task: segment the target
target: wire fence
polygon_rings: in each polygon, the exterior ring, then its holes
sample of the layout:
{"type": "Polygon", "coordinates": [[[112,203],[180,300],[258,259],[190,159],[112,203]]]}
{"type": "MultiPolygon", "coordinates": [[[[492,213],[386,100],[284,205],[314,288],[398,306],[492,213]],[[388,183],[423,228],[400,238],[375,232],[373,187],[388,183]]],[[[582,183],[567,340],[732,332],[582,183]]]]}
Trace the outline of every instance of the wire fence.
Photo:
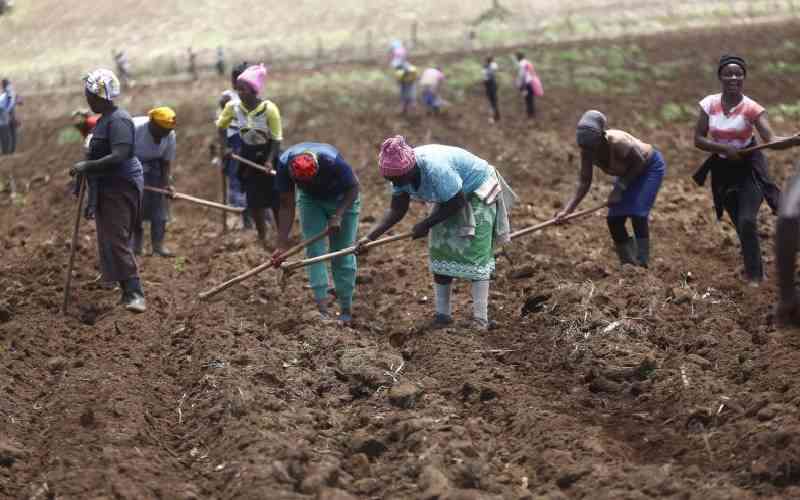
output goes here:
{"type": "MultiPolygon", "coordinates": [[[[518,47],[570,41],[587,41],[701,28],[782,21],[800,16],[800,0],[684,0],[653,2],[634,0],[601,0],[575,8],[566,2],[544,9],[532,6],[523,12],[511,12],[497,3],[472,23],[455,23],[443,21],[414,21],[409,24],[407,32],[390,37],[381,30],[369,29],[353,32],[347,39],[334,42],[323,37],[294,39],[290,45],[278,39],[244,40],[233,46],[223,48],[221,57],[217,48],[200,49],[131,60],[131,77],[137,80],[187,80],[203,78],[213,74],[226,75],[231,65],[244,60],[254,62],[263,61],[274,69],[298,68],[316,69],[333,64],[360,63],[383,63],[388,61],[388,46],[393,39],[403,40],[410,52],[412,60],[446,54],[518,47]]],[[[64,66],[48,72],[49,77],[44,79],[39,75],[16,75],[15,79],[27,89],[46,91],[58,86],[66,86],[73,82],[75,73],[84,69],[64,66]]]]}

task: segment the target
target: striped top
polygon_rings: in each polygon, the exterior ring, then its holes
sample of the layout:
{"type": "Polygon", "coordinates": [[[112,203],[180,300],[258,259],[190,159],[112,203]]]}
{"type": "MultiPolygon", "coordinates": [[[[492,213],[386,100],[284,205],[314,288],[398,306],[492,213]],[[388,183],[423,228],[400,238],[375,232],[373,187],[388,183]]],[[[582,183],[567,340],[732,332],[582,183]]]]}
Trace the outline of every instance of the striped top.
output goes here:
{"type": "Polygon", "coordinates": [[[713,141],[718,143],[732,146],[738,149],[744,148],[750,144],[754,135],[754,125],[766,108],[744,95],[741,102],[726,114],[722,104],[722,94],[714,94],[706,97],[700,102],[700,106],[709,118],[709,134],[713,141]]]}

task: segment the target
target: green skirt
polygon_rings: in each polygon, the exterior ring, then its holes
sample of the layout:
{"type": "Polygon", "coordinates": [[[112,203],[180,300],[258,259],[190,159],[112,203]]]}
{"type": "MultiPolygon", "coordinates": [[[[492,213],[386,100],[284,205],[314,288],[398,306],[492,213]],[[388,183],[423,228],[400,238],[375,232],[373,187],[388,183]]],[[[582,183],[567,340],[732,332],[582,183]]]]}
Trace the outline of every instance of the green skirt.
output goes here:
{"type": "Polygon", "coordinates": [[[487,205],[474,195],[470,195],[469,200],[475,222],[474,236],[464,236],[464,219],[459,212],[431,229],[429,239],[430,271],[435,274],[474,281],[481,280],[488,280],[495,268],[495,263],[493,247],[495,222],[497,210],[496,204],[487,205]]]}

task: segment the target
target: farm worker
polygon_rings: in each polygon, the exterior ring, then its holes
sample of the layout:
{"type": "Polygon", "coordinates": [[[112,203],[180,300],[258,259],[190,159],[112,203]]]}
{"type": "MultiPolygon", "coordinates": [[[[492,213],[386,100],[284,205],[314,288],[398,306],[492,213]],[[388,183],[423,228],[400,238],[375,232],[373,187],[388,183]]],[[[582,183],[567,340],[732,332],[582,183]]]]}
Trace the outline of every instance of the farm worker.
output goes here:
{"type": "Polygon", "coordinates": [[[789,180],[787,188],[780,202],[779,215],[776,227],[775,243],[776,265],[779,294],[779,302],[776,312],[776,318],[779,324],[785,325],[800,326],[800,301],[795,287],[796,257],[800,240],[800,176],[796,171],[794,176],[789,180]]]}
{"type": "Polygon", "coordinates": [[[495,123],[500,120],[500,116],[498,102],[498,88],[496,76],[498,70],[498,66],[493,57],[489,55],[483,68],[483,79],[487,98],[489,102],[491,110],[493,114],[492,119],[495,123]]]}
{"type": "MultiPolygon", "coordinates": [[[[176,150],[176,112],[168,107],[158,107],[149,111],[148,115],[133,118],[136,132],[135,154],[143,166],[145,185],[174,192],[171,180],[171,165],[175,158],[176,150]]],[[[143,194],[142,219],[150,221],[151,248],[154,256],[169,257],[175,255],[164,246],[167,222],[169,218],[169,207],[167,195],[148,191],[143,194]]],[[[141,256],[143,245],[143,228],[141,222],[134,230],[134,253],[141,256]]]]}
{"type": "MultiPolygon", "coordinates": [[[[333,252],[355,245],[360,210],[359,181],[351,166],[347,163],[337,149],[328,144],[305,142],[290,147],[281,155],[277,166],[276,187],[280,194],[280,207],[278,221],[278,242],[274,258],[289,249],[289,236],[294,219],[295,205],[299,212],[303,238],[307,239],[329,228],[329,242],[322,240],[306,247],[306,255],[310,258],[322,255],[327,249],[333,252]]],[[[339,320],[345,323],[352,322],[352,302],[357,266],[355,254],[332,258],[331,266],[336,295],[341,309],[339,320]]],[[[329,316],[327,308],[328,276],[326,263],[318,263],[305,267],[319,311],[325,317],[329,316]]]]}
{"type": "Polygon", "coordinates": [[[390,64],[393,69],[398,69],[402,67],[407,61],[408,52],[401,40],[395,40],[391,42],[389,52],[390,60],[390,64]]]}
{"type": "Polygon", "coordinates": [[[120,95],[120,83],[114,73],[106,69],[96,69],[84,78],[86,100],[91,110],[101,115],[92,135],[86,160],[76,163],[70,170],[71,175],[97,176],[97,209],[95,222],[101,272],[104,282],[118,282],[122,291],[122,303],[126,309],[135,312],[145,312],[145,300],[136,261],[131,245],[133,231],[139,224],[143,185],[143,173],[141,164],[134,153],[135,129],[131,116],[115,104],[114,99],[120,95]]]}
{"type": "MultiPolygon", "coordinates": [[[[703,185],[709,172],[711,173],[711,186],[717,218],[721,219],[723,212],[727,212],[735,226],[740,242],[744,265],[744,278],[752,286],[758,286],[764,277],[758,230],[757,215],[764,198],[774,213],[778,207],[780,192],[768,175],[766,156],[760,151],[743,154],[739,150],[756,144],[754,133],[755,128],[765,143],[784,139],[774,134],[768,121],[765,108],[742,93],[747,72],[746,62],[739,56],[725,55],[720,60],[717,69],[717,75],[721,85],[721,93],[709,95],[700,102],[700,112],[695,129],[695,147],[712,154],[695,174],[694,178],[698,185],[703,185]]],[[[783,145],[787,148],[800,143],[800,137],[783,145]]]]}
{"type": "Polygon", "coordinates": [[[425,69],[420,77],[419,84],[422,90],[422,100],[426,107],[433,113],[438,113],[441,107],[442,103],[439,93],[441,85],[445,79],[443,72],[437,66],[425,69]]]}
{"type": "Polygon", "coordinates": [[[398,82],[400,89],[400,97],[402,108],[402,113],[405,114],[413,107],[416,99],[416,82],[418,75],[418,71],[415,65],[406,62],[395,71],[395,76],[398,82]]]}
{"type": "Polygon", "coordinates": [[[22,102],[18,98],[9,79],[3,77],[2,82],[2,90],[0,93],[0,153],[5,154],[12,154],[15,152],[17,143],[17,132],[19,127],[19,123],[16,117],[16,106],[22,102]]]}
{"type": "Polygon", "coordinates": [[[2,90],[0,93],[0,154],[5,155],[9,155],[13,153],[14,137],[14,125],[13,121],[14,117],[13,111],[16,103],[16,98],[7,79],[2,79],[2,90]]]}
{"type": "Polygon", "coordinates": [[[526,111],[528,118],[535,118],[535,98],[543,95],[542,85],[533,65],[525,56],[523,52],[517,52],[516,56],[518,63],[518,74],[516,80],[516,87],[525,95],[526,111]]]}
{"type": "MultiPolygon", "coordinates": [[[[274,103],[260,97],[266,81],[267,71],[263,65],[254,65],[249,67],[237,77],[235,86],[240,100],[228,102],[217,120],[221,145],[226,159],[230,157],[231,149],[227,144],[227,130],[235,118],[240,126],[239,134],[242,141],[240,153],[242,157],[266,167],[270,162],[275,166],[280,153],[280,144],[282,140],[282,127],[279,109],[274,103]]],[[[274,189],[274,176],[245,165],[239,164],[238,173],[245,190],[247,208],[256,226],[259,242],[267,248],[265,208],[270,208],[276,221],[279,201],[274,189]]]]}
{"type": "MultiPolygon", "coordinates": [[[[238,175],[238,161],[230,157],[223,158],[223,171],[227,179],[227,205],[242,208],[246,207],[246,199],[243,187],[238,175]]],[[[219,102],[220,114],[229,102],[239,103],[239,98],[235,89],[237,77],[249,67],[247,61],[233,67],[231,73],[231,89],[224,91],[221,96],[219,102]]],[[[234,117],[226,130],[226,144],[233,154],[239,154],[241,150],[241,139],[238,120],[234,117]]],[[[252,229],[253,225],[252,220],[246,211],[242,215],[242,223],[245,229],[252,229]]]]}
{"type": "Polygon", "coordinates": [[[413,226],[413,238],[418,239],[429,235],[429,264],[435,283],[436,313],[429,327],[438,329],[453,322],[450,302],[452,278],[466,279],[472,282],[473,318],[471,325],[477,330],[488,330],[490,326],[488,315],[489,280],[495,266],[493,249],[496,243],[503,244],[509,240],[510,232],[508,215],[515,196],[494,167],[482,159],[463,149],[435,144],[412,148],[400,135],[385,140],[381,147],[379,158],[380,172],[393,186],[390,208],[383,217],[359,243],[359,247],[376,239],[405,217],[411,197],[436,205],[429,216],[413,226]]]}
{"type": "Polygon", "coordinates": [[[556,215],[556,219],[562,219],[574,211],[588,192],[592,183],[594,165],[615,178],[614,186],[608,198],[607,223],[620,263],[648,267],[650,254],[649,215],[654,204],[666,170],[666,165],[660,152],[652,146],[621,130],[608,129],[606,117],[600,111],[590,110],[583,114],[577,126],[576,137],[581,153],[581,167],[576,192],[563,210],[556,215]],[[626,227],[626,221],[631,218],[635,240],[629,237],[626,227]]]}

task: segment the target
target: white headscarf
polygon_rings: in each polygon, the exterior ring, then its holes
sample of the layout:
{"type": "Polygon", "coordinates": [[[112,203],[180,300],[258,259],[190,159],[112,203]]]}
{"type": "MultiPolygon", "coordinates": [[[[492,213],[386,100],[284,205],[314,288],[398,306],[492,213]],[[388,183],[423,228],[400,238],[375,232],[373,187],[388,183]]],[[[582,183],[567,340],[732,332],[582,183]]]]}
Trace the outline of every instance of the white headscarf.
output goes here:
{"type": "Polygon", "coordinates": [[[117,77],[111,70],[105,69],[96,69],[84,77],[85,87],[87,91],[105,100],[111,101],[120,94],[120,83],[117,77]]]}

